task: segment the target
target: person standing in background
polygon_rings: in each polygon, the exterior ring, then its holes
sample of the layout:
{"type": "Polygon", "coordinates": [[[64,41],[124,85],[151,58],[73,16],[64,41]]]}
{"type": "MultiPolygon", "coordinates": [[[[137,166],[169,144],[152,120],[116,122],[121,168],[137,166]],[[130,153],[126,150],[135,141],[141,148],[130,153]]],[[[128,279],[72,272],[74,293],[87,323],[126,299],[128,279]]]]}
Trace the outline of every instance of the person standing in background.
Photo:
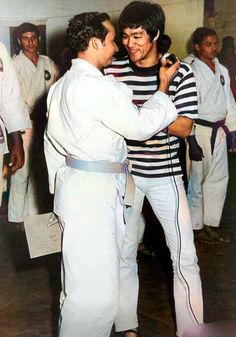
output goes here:
{"type": "Polygon", "coordinates": [[[227,36],[223,38],[222,43],[222,47],[217,57],[218,57],[220,63],[222,64],[228,69],[230,78],[230,83],[231,89],[235,99],[236,101],[236,58],[235,47],[234,38],[231,36],[227,36]]]}
{"type": "Polygon", "coordinates": [[[199,102],[199,115],[195,122],[192,134],[188,137],[189,149],[189,156],[191,160],[190,169],[190,174],[188,186],[188,199],[193,225],[196,237],[201,242],[209,244],[226,243],[230,242],[230,238],[221,232],[219,225],[221,220],[226,195],[229,176],[228,171],[227,137],[229,141],[228,145],[234,152],[236,149],[236,105],[230,86],[230,81],[228,70],[217,60],[218,42],[217,33],[212,29],[204,27],[199,27],[193,32],[192,41],[195,51],[196,56],[194,60],[191,64],[196,80],[199,102]]]}
{"type": "MultiPolygon", "coordinates": [[[[23,101],[20,92],[20,90],[15,71],[10,57],[5,46],[0,41],[0,118],[0,170],[2,171],[4,154],[10,149],[10,159],[9,161],[10,173],[14,175],[24,164],[24,154],[21,131],[31,126],[29,118],[23,101]],[[10,143],[7,147],[7,139],[6,130],[8,134],[10,143]]],[[[2,201],[3,183],[2,175],[0,181],[0,206],[2,201]]]]}
{"type": "MultiPolygon", "coordinates": [[[[16,174],[11,177],[10,186],[10,191],[8,209],[8,221],[22,224],[25,216],[39,213],[39,208],[40,198],[44,199],[43,195],[39,196],[35,172],[37,170],[44,171],[44,158],[42,155],[43,133],[46,120],[46,104],[45,97],[50,87],[57,80],[58,72],[54,62],[48,57],[44,55],[40,55],[38,51],[40,40],[40,33],[37,26],[31,23],[22,23],[16,30],[18,42],[21,48],[20,53],[13,57],[13,61],[20,87],[22,96],[28,111],[33,126],[23,132],[23,142],[25,154],[25,165],[16,174]],[[33,151],[33,144],[37,146],[33,151]]],[[[47,201],[41,200],[45,203],[47,201]]]]}

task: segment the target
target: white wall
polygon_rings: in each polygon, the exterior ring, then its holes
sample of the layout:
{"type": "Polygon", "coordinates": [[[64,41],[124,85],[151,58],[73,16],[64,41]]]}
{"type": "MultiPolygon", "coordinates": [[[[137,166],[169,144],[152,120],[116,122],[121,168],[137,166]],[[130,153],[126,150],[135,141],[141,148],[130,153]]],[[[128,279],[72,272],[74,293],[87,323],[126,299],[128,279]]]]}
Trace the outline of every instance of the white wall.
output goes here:
{"type": "Polygon", "coordinates": [[[119,11],[130,1],[128,0],[73,0],[10,0],[6,1],[1,1],[0,6],[0,38],[9,48],[9,35],[8,26],[16,26],[25,21],[31,21],[35,22],[46,23],[47,27],[47,39],[49,46],[52,39],[59,35],[63,34],[69,18],[83,11],[106,11],[111,13],[111,16],[118,15],[119,11]]]}
{"type": "Polygon", "coordinates": [[[206,26],[210,26],[209,27],[214,29],[217,33],[219,38],[219,48],[221,48],[222,40],[225,36],[229,35],[234,37],[235,42],[236,44],[236,2],[231,0],[215,0],[215,15],[206,21],[206,26]]]}
{"type": "Polygon", "coordinates": [[[172,40],[172,44],[171,48],[172,52],[176,53],[180,57],[184,57],[188,52],[188,47],[189,41],[194,30],[199,26],[203,26],[204,16],[204,0],[160,0],[158,3],[162,5],[166,15],[166,33],[170,36],[172,40]]]}
{"type": "MultiPolygon", "coordinates": [[[[2,0],[0,4],[0,37],[9,47],[9,36],[8,27],[17,25],[24,21],[31,21],[40,20],[47,25],[47,37],[49,54],[56,38],[64,34],[69,18],[83,11],[105,11],[110,13],[112,18],[116,18],[124,6],[130,2],[129,0],[40,0],[12,0],[4,1],[2,0]]],[[[156,2],[162,5],[165,11],[167,20],[166,31],[172,38],[172,50],[182,58],[187,52],[186,48],[188,40],[192,32],[195,28],[203,23],[203,0],[161,0],[156,2]]]]}

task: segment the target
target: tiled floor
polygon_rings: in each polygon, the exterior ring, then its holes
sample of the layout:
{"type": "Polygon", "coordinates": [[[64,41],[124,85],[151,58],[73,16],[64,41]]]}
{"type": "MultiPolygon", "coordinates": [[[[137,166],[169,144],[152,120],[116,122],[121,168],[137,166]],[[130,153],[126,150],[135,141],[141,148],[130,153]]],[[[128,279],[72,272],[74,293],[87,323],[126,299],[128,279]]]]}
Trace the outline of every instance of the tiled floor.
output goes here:
{"type": "MultiPolygon", "coordinates": [[[[30,260],[24,232],[12,227],[7,223],[4,214],[0,218],[0,309],[0,337],[57,337],[58,299],[60,288],[60,255],[56,254],[41,258],[30,260]]],[[[197,244],[197,249],[201,271],[203,286],[205,309],[205,318],[207,322],[231,320],[236,321],[236,155],[230,154],[230,178],[229,189],[222,221],[222,225],[231,238],[231,244],[209,245],[197,244]]],[[[168,252],[164,244],[160,229],[156,226],[155,231],[158,235],[151,235],[156,238],[149,243],[156,247],[157,257],[139,255],[140,291],[139,311],[140,327],[140,337],[174,337],[175,331],[172,316],[171,275],[171,269],[168,252]]],[[[148,209],[151,223],[153,217],[148,209]]],[[[112,337],[119,336],[113,332],[112,337]]]]}

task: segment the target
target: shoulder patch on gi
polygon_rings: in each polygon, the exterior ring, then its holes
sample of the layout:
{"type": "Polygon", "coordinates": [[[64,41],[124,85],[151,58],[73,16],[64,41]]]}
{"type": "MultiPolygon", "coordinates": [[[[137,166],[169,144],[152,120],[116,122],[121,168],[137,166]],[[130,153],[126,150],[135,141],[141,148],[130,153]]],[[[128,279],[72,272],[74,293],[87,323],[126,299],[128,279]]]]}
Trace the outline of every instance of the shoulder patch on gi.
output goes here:
{"type": "Polygon", "coordinates": [[[51,75],[49,71],[47,70],[45,70],[44,73],[45,80],[47,80],[47,81],[51,79],[51,75]]]}

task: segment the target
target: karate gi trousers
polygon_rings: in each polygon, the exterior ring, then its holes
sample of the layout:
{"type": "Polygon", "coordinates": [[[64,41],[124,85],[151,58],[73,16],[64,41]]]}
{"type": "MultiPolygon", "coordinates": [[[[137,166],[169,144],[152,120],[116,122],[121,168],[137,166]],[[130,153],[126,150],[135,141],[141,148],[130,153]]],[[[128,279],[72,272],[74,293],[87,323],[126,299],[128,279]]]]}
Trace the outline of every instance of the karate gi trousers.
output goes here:
{"type": "Polygon", "coordinates": [[[195,131],[196,140],[203,150],[204,157],[201,162],[191,161],[190,176],[188,188],[188,199],[193,226],[193,229],[200,230],[204,225],[215,227],[219,227],[221,219],[226,196],[229,176],[228,171],[228,158],[226,136],[222,128],[219,128],[217,132],[213,153],[211,153],[211,142],[210,140],[212,132],[212,128],[196,124],[195,131]]]}
{"type": "Polygon", "coordinates": [[[109,337],[119,306],[120,270],[120,252],[124,238],[125,231],[124,216],[124,209],[118,188],[117,174],[86,172],[67,167],[59,170],[56,186],[55,203],[55,211],[60,217],[63,229],[62,253],[63,275],[62,283],[63,287],[61,308],[60,337],[109,337]]]}
{"type": "Polygon", "coordinates": [[[23,144],[25,156],[25,161],[24,166],[11,176],[10,191],[8,207],[8,221],[13,222],[23,222],[25,216],[34,214],[38,214],[36,191],[34,180],[32,173],[31,165],[32,165],[30,153],[33,139],[33,133],[32,129],[26,129],[22,134],[23,144]]]}

